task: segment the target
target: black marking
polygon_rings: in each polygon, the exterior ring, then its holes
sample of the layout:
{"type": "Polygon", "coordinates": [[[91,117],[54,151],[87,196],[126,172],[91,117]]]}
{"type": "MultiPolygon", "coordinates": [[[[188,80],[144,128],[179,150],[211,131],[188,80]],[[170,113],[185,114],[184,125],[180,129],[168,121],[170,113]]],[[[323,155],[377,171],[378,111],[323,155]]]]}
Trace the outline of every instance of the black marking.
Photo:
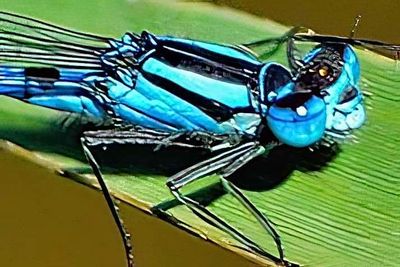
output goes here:
{"type": "Polygon", "coordinates": [[[231,65],[227,62],[211,58],[207,58],[202,55],[192,54],[186,51],[182,51],[175,48],[165,47],[161,47],[163,48],[158,50],[152,56],[164,61],[167,61],[172,66],[182,69],[191,71],[211,78],[228,82],[246,84],[248,79],[252,78],[250,74],[256,74],[256,70],[249,70],[241,66],[231,65]]]}
{"type": "MultiPolygon", "coordinates": [[[[159,44],[165,47],[169,47],[181,51],[200,56],[200,57],[207,58],[213,61],[218,62],[223,62],[226,66],[231,66],[237,69],[243,69],[243,68],[255,71],[258,69],[259,65],[257,64],[251,63],[245,60],[218,53],[212,51],[195,45],[191,45],[177,40],[159,40],[159,44]]],[[[246,52],[236,47],[226,46],[228,50],[229,48],[241,52],[245,55],[247,54],[251,58],[256,61],[253,56],[246,52]]]]}
{"type": "Polygon", "coordinates": [[[294,110],[299,107],[305,104],[305,102],[309,100],[312,96],[312,92],[310,91],[303,91],[299,92],[295,92],[288,95],[280,99],[275,102],[276,106],[284,108],[290,108],[294,110]]]}
{"type": "Polygon", "coordinates": [[[103,93],[107,93],[109,89],[107,85],[104,81],[95,80],[94,83],[94,87],[99,90],[99,91],[103,93]]]}
{"type": "Polygon", "coordinates": [[[55,81],[59,79],[60,75],[59,71],[55,68],[43,67],[27,67],[29,68],[25,68],[25,75],[27,79],[40,80],[51,81],[55,81]]]}

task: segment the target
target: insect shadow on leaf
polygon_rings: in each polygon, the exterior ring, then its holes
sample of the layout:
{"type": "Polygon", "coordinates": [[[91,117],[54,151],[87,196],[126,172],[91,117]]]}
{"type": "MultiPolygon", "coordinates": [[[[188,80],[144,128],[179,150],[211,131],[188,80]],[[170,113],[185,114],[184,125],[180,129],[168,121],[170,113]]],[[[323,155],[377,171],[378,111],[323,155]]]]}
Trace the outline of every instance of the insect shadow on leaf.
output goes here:
{"type": "MultiPolygon", "coordinates": [[[[329,143],[329,145],[321,145],[317,146],[313,149],[305,148],[297,148],[286,146],[279,146],[272,148],[268,155],[256,158],[230,176],[228,179],[241,189],[260,192],[269,190],[274,188],[285,182],[294,170],[305,172],[320,171],[333,159],[340,153],[340,148],[337,143],[329,143]]],[[[206,150],[189,148],[173,147],[164,148],[158,151],[154,151],[154,146],[148,145],[120,145],[115,144],[108,145],[106,151],[101,147],[93,147],[92,149],[95,154],[104,174],[116,174],[139,175],[159,175],[168,177],[183,169],[209,157],[210,153],[206,150]]],[[[219,182],[189,193],[189,196],[203,205],[207,205],[214,201],[226,193],[222,188],[219,182]]],[[[178,200],[170,200],[155,206],[154,210],[158,209],[167,210],[181,204],[178,200]]],[[[91,173],[91,169],[75,169],[80,173],[91,173]]]]}

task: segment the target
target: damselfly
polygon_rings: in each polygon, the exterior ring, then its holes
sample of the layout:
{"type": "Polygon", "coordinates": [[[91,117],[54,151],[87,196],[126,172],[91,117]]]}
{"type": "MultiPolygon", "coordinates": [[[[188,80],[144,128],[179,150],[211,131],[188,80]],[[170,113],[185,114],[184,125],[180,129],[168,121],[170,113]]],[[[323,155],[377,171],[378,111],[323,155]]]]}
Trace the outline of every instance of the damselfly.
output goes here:
{"type": "Polygon", "coordinates": [[[263,40],[236,46],[225,45],[166,36],[157,36],[145,31],[141,34],[127,33],[120,39],[108,38],[74,31],[17,15],[1,12],[0,18],[0,93],[29,103],[97,118],[111,123],[109,130],[84,132],[82,139],[84,151],[100,184],[123,239],[129,264],[133,264],[129,237],[121,222],[91,149],[95,146],[113,144],[144,144],[153,145],[158,149],[164,146],[175,146],[208,149],[211,157],[170,177],[166,184],[176,198],[204,220],[230,234],[254,252],[271,258],[287,266],[294,265],[286,260],[279,235],[267,217],[257,209],[245,195],[227,179],[232,174],[254,158],[267,153],[272,147],[283,145],[298,147],[311,146],[323,140],[326,135],[345,136],[363,124],[365,117],[362,94],[359,86],[360,72],[359,63],[353,46],[377,47],[391,51],[398,51],[399,46],[366,40],[309,34],[296,27],[281,37],[263,40]],[[280,256],[272,256],[249,238],[200,204],[180,192],[181,187],[213,173],[219,173],[223,187],[240,201],[257,219],[275,241],[280,256]],[[258,57],[244,46],[251,49],[263,49],[265,45],[277,47],[286,43],[289,68],[264,58],[274,50],[263,51],[258,57]],[[296,41],[310,41],[318,44],[302,57],[296,55],[296,41]]]}

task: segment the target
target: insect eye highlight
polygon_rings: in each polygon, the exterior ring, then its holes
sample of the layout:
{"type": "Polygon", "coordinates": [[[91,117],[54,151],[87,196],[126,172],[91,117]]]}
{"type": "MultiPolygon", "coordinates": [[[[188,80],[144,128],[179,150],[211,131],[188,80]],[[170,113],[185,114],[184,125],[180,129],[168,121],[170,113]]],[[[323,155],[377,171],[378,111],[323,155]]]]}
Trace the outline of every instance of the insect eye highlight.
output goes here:
{"type": "Polygon", "coordinates": [[[321,68],[318,70],[318,72],[321,77],[325,77],[328,76],[329,72],[329,71],[328,67],[325,66],[321,68]]]}

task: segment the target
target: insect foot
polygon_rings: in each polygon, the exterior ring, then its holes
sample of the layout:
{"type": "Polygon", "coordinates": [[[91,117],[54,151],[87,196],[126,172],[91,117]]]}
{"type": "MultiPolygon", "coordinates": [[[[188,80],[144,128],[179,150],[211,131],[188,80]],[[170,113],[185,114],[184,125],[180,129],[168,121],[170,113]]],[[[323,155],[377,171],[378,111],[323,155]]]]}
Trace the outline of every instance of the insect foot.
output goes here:
{"type": "Polygon", "coordinates": [[[279,265],[277,266],[290,267],[300,267],[300,265],[296,263],[290,262],[286,260],[284,260],[276,265],[279,265]]]}

